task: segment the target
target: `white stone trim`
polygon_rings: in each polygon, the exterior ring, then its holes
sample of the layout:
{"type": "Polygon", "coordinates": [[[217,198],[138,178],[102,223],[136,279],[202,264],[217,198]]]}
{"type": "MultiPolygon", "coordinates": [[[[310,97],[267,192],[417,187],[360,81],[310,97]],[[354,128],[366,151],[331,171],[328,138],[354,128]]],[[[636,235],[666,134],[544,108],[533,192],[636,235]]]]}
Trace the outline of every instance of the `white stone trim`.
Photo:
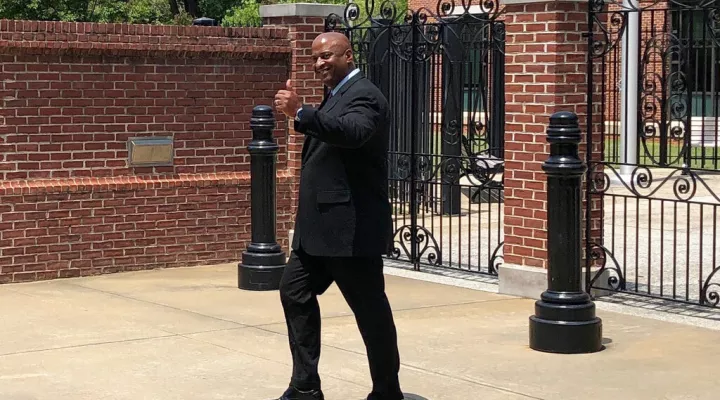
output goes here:
{"type": "MultiPolygon", "coordinates": [[[[535,299],[540,299],[540,295],[546,290],[548,285],[547,270],[539,267],[529,267],[504,263],[498,267],[498,293],[502,294],[535,299]]],[[[591,290],[593,296],[600,297],[612,294],[606,284],[610,270],[605,270],[601,276],[597,278],[591,290]]],[[[585,291],[586,272],[585,268],[581,266],[581,290],[585,291]]],[[[591,268],[591,275],[594,277],[598,270],[597,268],[591,268]]]]}
{"type": "Polygon", "coordinates": [[[321,4],[315,3],[290,3],[288,4],[280,4],[264,5],[260,6],[259,13],[262,18],[279,17],[321,17],[325,18],[329,15],[334,13],[340,16],[344,15],[345,7],[344,5],[321,4]]]}
{"type": "Polygon", "coordinates": [[[547,271],[542,268],[521,266],[504,263],[498,267],[498,293],[503,294],[534,299],[539,299],[542,292],[547,290],[547,271]]]}

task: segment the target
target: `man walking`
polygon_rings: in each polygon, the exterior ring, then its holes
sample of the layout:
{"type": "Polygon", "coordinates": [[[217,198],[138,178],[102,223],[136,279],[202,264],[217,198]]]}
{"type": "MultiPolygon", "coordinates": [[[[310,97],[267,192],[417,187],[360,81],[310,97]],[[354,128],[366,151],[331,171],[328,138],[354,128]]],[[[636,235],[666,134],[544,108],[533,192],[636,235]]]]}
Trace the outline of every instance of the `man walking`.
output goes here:
{"type": "Polygon", "coordinates": [[[320,354],[321,320],[317,298],[335,281],[354,314],[366,348],[373,385],[367,400],[403,400],[398,377],[400,364],[396,331],[390,305],[385,293],[382,255],[387,254],[392,238],[391,210],[388,198],[386,157],[390,119],[388,103],[380,91],[355,68],[352,49],[347,38],[339,33],[323,33],[313,41],[312,50],[315,71],[331,91],[318,108],[302,105],[289,80],[286,89],[279,91],[275,98],[276,109],[294,120],[295,131],[305,135],[298,205],[292,251],[280,285],[280,294],[286,320],[293,363],[293,370],[289,388],[278,400],[324,400],[318,368],[320,354]]]}

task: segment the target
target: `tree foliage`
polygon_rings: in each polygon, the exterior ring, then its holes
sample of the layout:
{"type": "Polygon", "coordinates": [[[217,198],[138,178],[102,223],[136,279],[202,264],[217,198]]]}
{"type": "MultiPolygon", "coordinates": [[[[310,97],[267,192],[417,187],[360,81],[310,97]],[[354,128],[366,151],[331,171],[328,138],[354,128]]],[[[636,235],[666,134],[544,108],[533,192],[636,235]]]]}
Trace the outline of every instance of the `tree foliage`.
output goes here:
{"type": "Polygon", "coordinates": [[[0,0],[0,18],[5,19],[60,21],[116,22],[137,23],[159,23],[168,24],[175,23],[186,14],[185,8],[180,8],[174,13],[170,3],[175,4],[176,0],[0,0]]]}
{"type": "Polygon", "coordinates": [[[253,0],[241,0],[239,3],[228,9],[222,19],[222,26],[230,27],[235,26],[259,26],[263,24],[259,13],[259,8],[261,4],[253,0]]]}
{"type": "Polygon", "coordinates": [[[0,0],[0,18],[34,20],[74,20],[86,18],[88,10],[88,0],[0,0]]]}
{"type": "MultiPolygon", "coordinates": [[[[294,3],[301,0],[0,0],[0,19],[63,21],[76,21],[122,23],[161,24],[173,24],[188,25],[196,17],[207,17],[217,20],[223,26],[258,26],[262,23],[259,13],[259,8],[261,4],[294,3]]],[[[348,0],[308,0],[312,2],[330,4],[346,4],[348,0]]],[[[404,10],[407,5],[407,0],[395,0],[399,11],[404,10]]],[[[355,0],[360,7],[364,8],[365,0],[355,0]]],[[[375,0],[377,9],[382,0],[375,0]]]]}

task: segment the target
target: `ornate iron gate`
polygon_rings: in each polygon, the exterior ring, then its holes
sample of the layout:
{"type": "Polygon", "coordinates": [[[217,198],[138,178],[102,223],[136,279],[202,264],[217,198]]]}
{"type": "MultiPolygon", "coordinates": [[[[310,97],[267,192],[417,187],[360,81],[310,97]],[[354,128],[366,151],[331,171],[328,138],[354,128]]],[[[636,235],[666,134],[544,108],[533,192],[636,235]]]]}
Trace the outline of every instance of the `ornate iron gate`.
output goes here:
{"type": "Polygon", "coordinates": [[[389,257],[410,262],[417,270],[423,265],[459,268],[471,271],[495,274],[502,259],[503,146],[504,124],[504,24],[496,19],[499,13],[495,2],[455,6],[450,2],[440,0],[435,13],[425,8],[414,11],[397,10],[392,2],[386,1],[379,8],[370,0],[362,4],[349,3],[343,16],[329,15],[326,21],[326,30],[344,32],[351,40],[357,65],[382,91],[389,100],[394,116],[387,160],[389,169],[388,183],[394,210],[395,229],[394,250],[389,257]]]}
{"type": "MultiPolygon", "coordinates": [[[[720,201],[720,16],[720,0],[626,0],[622,1],[590,0],[589,5],[589,69],[588,104],[592,117],[588,119],[588,176],[587,195],[591,203],[597,199],[603,222],[597,231],[588,222],[586,229],[588,262],[587,281],[588,289],[599,289],[717,307],[720,301],[720,244],[717,239],[720,201]]],[[[591,220],[593,209],[587,207],[587,221],[591,220]]]]}

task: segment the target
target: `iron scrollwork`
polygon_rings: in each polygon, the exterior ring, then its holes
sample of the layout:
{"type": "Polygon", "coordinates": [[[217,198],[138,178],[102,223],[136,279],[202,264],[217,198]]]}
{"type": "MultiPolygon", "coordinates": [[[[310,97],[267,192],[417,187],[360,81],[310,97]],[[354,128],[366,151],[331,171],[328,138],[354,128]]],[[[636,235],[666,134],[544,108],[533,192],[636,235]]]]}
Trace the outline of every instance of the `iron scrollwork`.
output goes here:
{"type": "MultiPolygon", "coordinates": [[[[590,56],[594,58],[602,58],[616,47],[625,33],[627,26],[627,13],[618,11],[610,13],[607,24],[598,15],[605,15],[603,14],[591,14],[591,31],[589,35],[591,41],[590,48],[591,49],[590,56]]],[[[599,3],[602,10],[603,0],[593,0],[590,6],[595,7],[599,3]]]]}
{"type": "Polygon", "coordinates": [[[486,153],[488,151],[482,151],[472,157],[462,156],[443,156],[441,161],[434,163],[435,156],[429,155],[416,155],[413,169],[411,166],[410,155],[398,154],[394,165],[396,173],[393,179],[409,182],[414,177],[416,183],[423,184],[437,183],[448,184],[458,184],[461,178],[467,178],[469,184],[478,190],[487,187],[494,187],[499,183],[497,179],[501,174],[503,161],[486,153]]]}
{"type": "MultiPolygon", "coordinates": [[[[605,163],[601,162],[590,162],[588,165],[588,170],[587,174],[588,178],[588,189],[591,194],[605,194],[612,184],[609,176],[605,171],[605,163]]],[[[613,166],[610,164],[609,169],[614,170],[613,166]]]]}
{"type": "MultiPolygon", "coordinates": [[[[391,0],[350,0],[342,14],[332,14],[325,19],[325,30],[341,32],[348,36],[353,46],[358,67],[367,70],[367,76],[376,80],[392,104],[396,105],[397,114],[386,159],[392,196],[398,200],[394,206],[397,214],[411,215],[412,224],[399,223],[393,237],[393,244],[389,257],[438,265],[443,263],[442,247],[433,236],[434,232],[423,227],[424,218],[417,218],[420,207],[434,211],[439,204],[450,204],[445,196],[452,192],[453,204],[461,195],[454,195],[460,186],[471,186],[477,197],[483,187],[503,188],[495,176],[503,176],[502,143],[494,143],[487,132],[495,117],[487,108],[496,98],[488,100],[488,75],[494,70],[501,79],[504,62],[492,64],[493,57],[504,57],[505,23],[494,20],[502,13],[498,0],[436,0],[433,5],[412,10],[404,10],[391,0]],[[433,95],[438,81],[461,89],[449,108],[446,97],[433,95]],[[472,97],[474,103],[483,96],[473,110],[466,110],[463,100],[464,90],[481,93],[472,97]],[[481,77],[470,76],[454,65],[472,63],[481,77]],[[464,113],[472,115],[465,120],[464,113]]],[[[491,274],[502,262],[502,243],[492,253],[488,270],[491,274]]],[[[501,129],[494,129],[495,136],[503,137],[501,129]]],[[[502,124],[502,113],[497,123],[502,124]]]]}
{"type": "Polygon", "coordinates": [[[705,280],[701,288],[700,297],[700,304],[715,307],[720,303],[720,282],[713,281],[713,280],[720,269],[720,266],[716,266],[713,270],[708,276],[705,280]]]}
{"type": "Polygon", "coordinates": [[[376,5],[374,0],[366,0],[363,2],[358,2],[351,0],[346,6],[342,16],[333,13],[328,16],[325,21],[325,27],[326,31],[338,30],[341,26],[347,29],[356,26],[361,26],[370,23],[380,26],[386,26],[393,24],[401,23],[409,17],[399,12],[397,6],[394,1],[389,0],[385,0],[380,3],[376,12],[376,5]]]}
{"type": "Polygon", "coordinates": [[[417,248],[415,256],[418,260],[426,257],[428,263],[432,265],[438,265],[442,264],[442,252],[437,242],[430,231],[421,226],[415,226],[415,230],[413,235],[413,226],[409,225],[405,225],[397,229],[394,236],[394,243],[391,255],[392,258],[396,259],[400,258],[403,254],[408,258],[412,258],[412,247],[417,248]]]}
{"type": "Polygon", "coordinates": [[[488,273],[494,275],[498,275],[499,268],[504,262],[504,253],[503,255],[504,247],[504,241],[501,241],[494,250],[491,255],[489,260],[488,267],[488,273]]]}
{"type": "Polygon", "coordinates": [[[594,243],[588,243],[589,253],[589,258],[592,262],[591,265],[599,265],[599,269],[594,274],[587,285],[590,288],[595,288],[614,291],[626,290],[626,281],[618,262],[612,252],[600,244],[594,243]],[[606,275],[604,286],[596,286],[599,279],[606,275]],[[612,261],[612,265],[608,265],[608,258],[612,261]]]}
{"type": "Polygon", "coordinates": [[[714,42],[715,46],[720,46],[720,4],[709,11],[707,21],[707,27],[710,34],[710,39],[714,42]]]}
{"type": "Polygon", "coordinates": [[[687,61],[685,57],[686,50],[677,36],[670,33],[662,33],[648,39],[645,43],[645,50],[641,60],[642,82],[640,105],[644,129],[639,132],[645,156],[658,165],[668,165],[676,163],[683,158],[688,149],[684,137],[687,131],[686,122],[690,108],[687,102],[688,96],[688,87],[687,76],[685,72],[687,61]],[[675,159],[666,158],[660,161],[654,156],[648,147],[648,141],[659,138],[661,133],[666,133],[666,140],[678,142],[682,146],[675,159]],[[657,62],[670,65],[674,59],[679,67],[668,74],[661,74],[655,71],[657,62]]]}
{"type": "Polygon", "coordinates": [[[431,13],[432,17],[441,20],[450,17],[454,17],[458,15],[469,16],[477,18],[476,15],[486,15],[488,19],[494,19],[499,15],[501,11],[498,0],[479,0],[475,2],[472,0],[461,0],[459,4],[452,0],[439,0],[434,14],[431,13]],[[470,11],[474,5],[478,9],[470,11]]]}
{"type": "MultiPolygon", "coordinates": [[[[588,272],[588,287],[614,291],[638,291],[639,286],[646,286],[649,297],[670,298],[663,291],[663,265],[659,265],[653,248],[635,250],[635,271],[626,270],[621,261],[633,253],[625,246],[615,249],[617,256],[602,245],[603,241],[627,240],[631,235],[642,239],[640,220],[647,216],[647,239],[651,248],[658,226],[654,216],[659,214],[660,229],[664,231],[666,221],[677,229],[677,204],[685,206],[689,238],[696,233],[689,227],[697,222],[705,239],[704,224],[713,223],[720,199],[713,176],[695,170],[718,170],[705,164],[706,159],[717,162],[717,149],[705,142],[705,135],[715,135],[705,124],[713,125],[717,115],[714,103],[710,112],[702,97],[716,92],[715,84],[703,77],[715,76],[717,69],[710,59],[720,45],[720,0],[589,0],[589,52],[598,69],[588,73],[588,96],[597,108],[592,117],[600,117],[596,128],[590,126],[587,185],[587,195],[598,202],[599,211],[606,218],[600,228],[598,243],[587,243],[588,264],[596,267],[592,273],[588,272]],[[615,87],[622,77],[638,77],[637,88],[615,87]],[[630,210],[635,213],[636,233],[618,227],[629,228],[630,210]],[[664,200],[668,200],[674,215],[669,221],[665,216],[664,200]],[[638,268],[638,260],[647,260],[647,274],[638,268]],[[660,270],[660,293],[653,293],[658,281],[652,280],[660,270]],[[622,101],[624,95],[636,96],[638,103],[622,101]],[[655,210],[653,203],[635,200],[660,200],[660,210],[655,210]],[[691,214],[691,206],[701,210],[699,219],[691,214]],[[712,209],[712,220],[702,213],[704,209],[712,209]],[[623,222],[616,223],[614,218],[624,212],[623,222]],[[608,76],[593,82],[600,71],[608,76]],[[597,144],[604,144],[607,148],[593,150],[597,144]],[[634,285],[624,272],[634,277],[634,285]],[[630,140],[635,146],[624,148],[630,140]],[[623,152],[631,157],[621,159],[623,152]],[[627,204],[630,198],[635,204],[627,204]]],[[[699,288],[699,304],[720,307],[720,265],[712,265],[709,272],[703,272],[702,242],[698,261],[693,261],[695,247],[687,244],[686,278],[685,303],[699,288]],[[700,277],[689,278],[695,271],[700,270],[700,277]],[[694,280],[695,290],[689,288],[694,280]]],[[[684,245],[673,242],[671,250],[676,256],[684,245]]],[[[660,253],[666,251],[665,237],[660,233],[660,253]]],[[[675,290],[683,291],[673,277],[673,299],[677,300],[675,290]]],[[[593,218],[593,208],[587,207],[587,219],[593,218]]],[[[680,265],[673,259],[674,274],[680,265]]],[[[660,264],[668,262],[660,255],[660,264]]],[[[593,234],[587,228],[588,239],[593,234]]]]}
{"type": "Polygon", "coordinates": [[[499,50],[504,53],[504,45],[506,37],[506,27],[504,21],[497,21],[492,25],[493,37],[493,45],[499,50]]]}
{"type": "Polygon", "coordinates": [[[699,188],[703,188],[720,205],[720,198],[703,178],[695,171],[682,168],[667,168],[670,172],[665,176],[657,179],[653,176],[652,169],[643,165],[634,166],[629,178],[626,182],[614,165],[603,162],[590,162],[589,167],[589,189],[591,194],[604,194],[609,190],[611,181],[608,171],[615,176],[622,186],[634,196],[641,198],[655,198],[662,199],[656,195],[671,181],[673,200],[686,202],[692,200],[696,197],[699,188]]]}
{"type": "Polygon", "coordinates": [[[376,3],[375,0],[351,0],[346,6],[342,16],[334,13],[327,17],[325,23],[326,30],[347,29],[372,24],[373,26],[388,27],[395,25],[421,25],[452,22],[459,16],[482,20],[494,20],[503,12],[498,0],[437,0],[435,7],[421,7],[415,10],[409,9],[400,11],[394,1],[386,0],[376,3]]]}

